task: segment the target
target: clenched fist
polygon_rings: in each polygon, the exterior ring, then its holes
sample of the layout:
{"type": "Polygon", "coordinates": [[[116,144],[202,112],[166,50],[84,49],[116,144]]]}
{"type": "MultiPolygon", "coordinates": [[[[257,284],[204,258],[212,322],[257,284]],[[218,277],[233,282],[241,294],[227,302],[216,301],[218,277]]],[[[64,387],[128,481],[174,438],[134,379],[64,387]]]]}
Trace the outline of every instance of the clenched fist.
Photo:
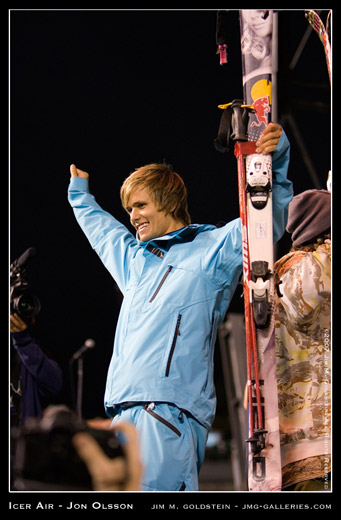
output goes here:
{"type": "Polygon", "coordinates": [[[81,178],[89,179],[89,174],[86,172],[79,169],[73,164],[70,167],[71,178],[74,177],[83,177],[81,178]]]}

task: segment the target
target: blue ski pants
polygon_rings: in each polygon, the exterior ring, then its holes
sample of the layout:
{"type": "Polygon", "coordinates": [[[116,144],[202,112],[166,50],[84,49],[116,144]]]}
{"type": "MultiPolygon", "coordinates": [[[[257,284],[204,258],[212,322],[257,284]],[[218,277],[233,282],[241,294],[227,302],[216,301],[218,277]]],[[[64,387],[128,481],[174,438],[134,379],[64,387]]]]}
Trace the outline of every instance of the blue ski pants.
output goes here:
{"type": "Polygon", "coordinates": [[[204,459],[206,443],[209,431],[189,414],[170,403],[135,403],[130,406],[117,408],[113,420],[113,424],[124,421],[133,423],[137,429],[139,440],[141,461],[144,469],[140,491],[198,491],[198,474],[204,459]]]}

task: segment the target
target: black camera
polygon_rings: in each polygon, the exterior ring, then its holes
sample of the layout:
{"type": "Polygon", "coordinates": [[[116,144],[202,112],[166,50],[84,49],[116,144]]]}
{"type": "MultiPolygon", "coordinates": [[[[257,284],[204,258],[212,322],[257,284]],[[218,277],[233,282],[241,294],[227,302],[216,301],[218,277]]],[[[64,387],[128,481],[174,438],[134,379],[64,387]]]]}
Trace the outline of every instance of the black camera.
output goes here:
{"type": "Polygon", "coordinates": [[[12,438],[16,443],[16,449],[13,472],[14,489],[18,491],[78,491],[82,490],[89,491],[93,490],[91,476],[85,464],[78,454],[72,443],[72,438],[75,433],[84,431],[93,436],[108,457],[112,458],[125,455],[118,438],[113,431],[93,428],[89,427],[84,420],[80,419],[74,411],[63,405],[51,405],[46,410],[42,419],[34,418],[29,418],[21,428],[12,432],[12,438]]]}
{"type": "Polygon", "coordinates": [[[34,248],[29,248],[17,259],[10,265],[10,310],[11,314],[17,313],[28,325],[39,312],[41,308],[40,302],[30,289],[30,285],[27,279],[27,265],[36,252],[34,248]]]}

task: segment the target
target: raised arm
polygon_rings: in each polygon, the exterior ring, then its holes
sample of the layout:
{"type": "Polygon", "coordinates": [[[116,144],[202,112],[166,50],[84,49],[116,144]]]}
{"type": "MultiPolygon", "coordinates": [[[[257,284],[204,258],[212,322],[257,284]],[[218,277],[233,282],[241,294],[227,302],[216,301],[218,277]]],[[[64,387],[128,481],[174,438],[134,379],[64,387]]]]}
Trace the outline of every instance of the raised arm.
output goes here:
{"type": "Polygon", "coordinates": [[[76,219],[89,241],[93,249],[96,251],[103,263],[115,280],[122,292],[124,292],[127,280],[129,269],[129,263],[138,246],[136,239],[123,224],[118,221],[109,213],[103,210],[95,200],[94,196],[89,193],[89,174],[79,169],[73,164],[70,166],[71,177],[68,194],[69,201],[73,209],[76,219]]]}
{"type": "MultiPolygon", "coordinates": [[[[270,123],[263,132],[257,144],[257,153],[272,153],[273,187],[273,241],[276,242],[282,237],[287,223],[288,211],[288,206],[293,196],[293,191],[292,182],[287,179],[290,151],[290,144],[282,127],[275,123],[270,123]]],[[[235,272],[240,274],[240,270],[242,255],[240,223],[240,217],[222,227],[217,229],[212,232],[215,237],[214,246],[205,252],[204,263],[209,272],[212,278],[215,273],[222,272],[222,280],[226,283],[230,283],[231,278],[235,272]]]]}

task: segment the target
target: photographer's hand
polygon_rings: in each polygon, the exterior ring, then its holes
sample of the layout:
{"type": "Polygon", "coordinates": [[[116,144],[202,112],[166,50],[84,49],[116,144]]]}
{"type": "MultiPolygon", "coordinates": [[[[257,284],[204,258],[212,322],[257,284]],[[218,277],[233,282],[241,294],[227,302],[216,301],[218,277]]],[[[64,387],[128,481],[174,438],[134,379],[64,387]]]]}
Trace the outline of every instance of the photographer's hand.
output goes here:
{"type": "Polygon", "coordinates": [[[83,177],[81,178],[89,179],[89,174],[79,169],[73,164],[70,167],[71,178],[74,177],[83,177]]]}
{"type": "MultiPolygon", "coordinates": [[[[74,435],[72,441],[79,455],[87,466],[88,470],[92,477],[93,487],[94,491],[138,491],[140,487],[140,482],[142,471],[142,466],[140,461],[137,434],[135,427],[131,424],[127,423],[121,423],[109,428],[119,431],[124,435],[126,442],[122,445],[127,458],[119,457],[112,459],[105,454],[95,439],[87,433],[81,432],[74,435]]],[[[111,424],[112,420],[100,420],[96,421],[87,421],[93,427],[107,429],[111,424]]]]}
{"type": "Polygon", "coordinates": [[[17,332],[22,331],[28,328],[28,325],[22,320],[18,314],[15,313],[10,315],[10,332],[17,332]]]}

